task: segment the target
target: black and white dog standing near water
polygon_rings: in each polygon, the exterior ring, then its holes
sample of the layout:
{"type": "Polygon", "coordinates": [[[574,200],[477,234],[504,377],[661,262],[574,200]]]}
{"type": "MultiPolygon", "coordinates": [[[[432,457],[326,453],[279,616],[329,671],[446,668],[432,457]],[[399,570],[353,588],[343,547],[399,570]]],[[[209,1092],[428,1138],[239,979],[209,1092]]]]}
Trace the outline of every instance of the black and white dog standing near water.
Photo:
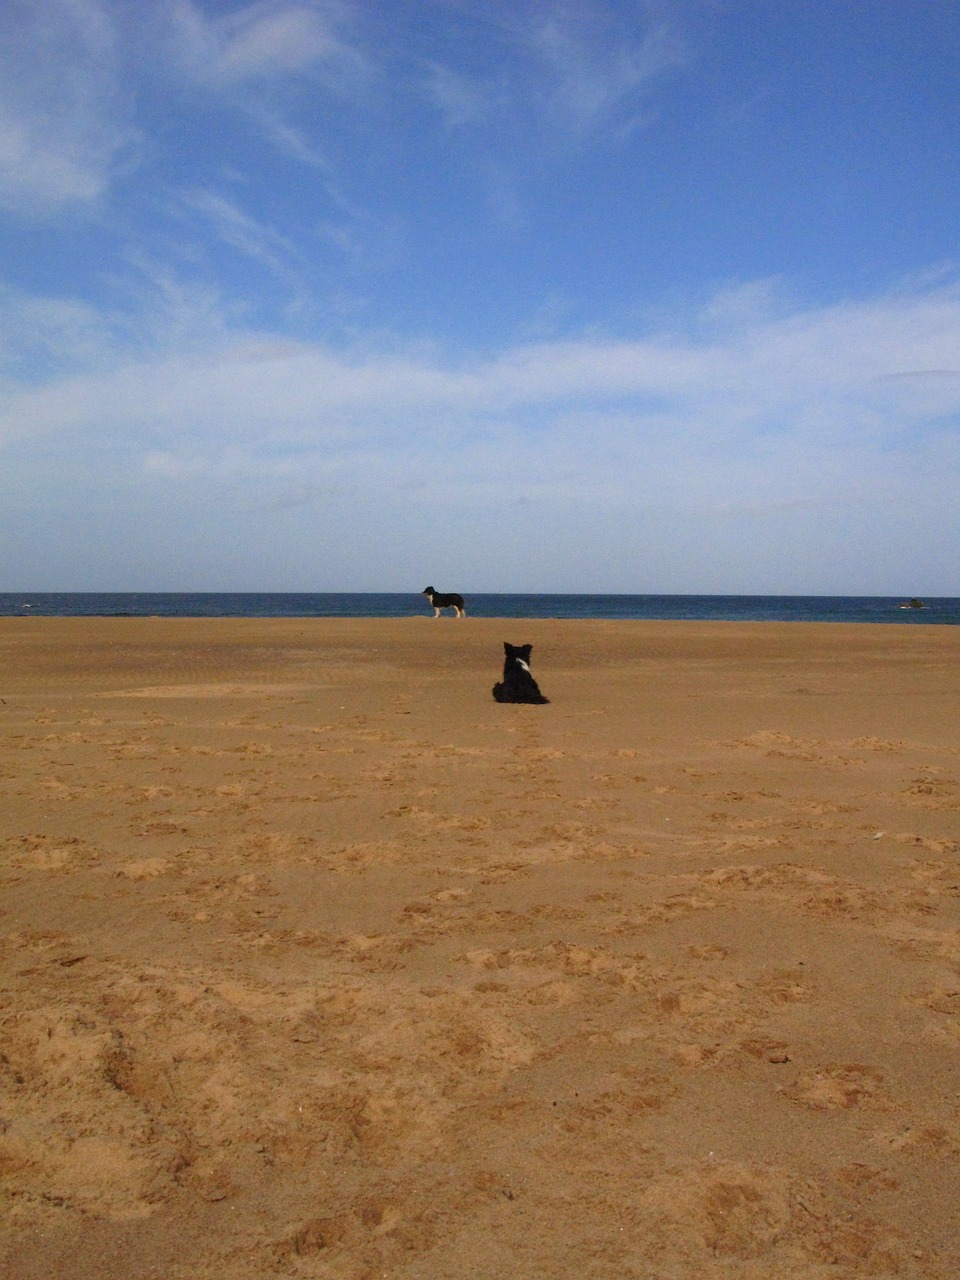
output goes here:
{"type": "Polygon", "coordinates": [[[530,670],[529,662],[532,649],[532,644],[516,646],[504,641],[505,658],[503,676],[503,680],[494,685],[492,692],[494,699],[501,703],[547,704],[549,700],[541,692],[530,670]]]}
{"type": "Polygon", "coordinates": [[[441,609],[452,608],[458,618],[465,617],[465,606],[463,597],[456,593],[438,593],[433,586],[428,586],[422,592],[429,600],[435,611],[435,617],[439,617],[441,609]]]}

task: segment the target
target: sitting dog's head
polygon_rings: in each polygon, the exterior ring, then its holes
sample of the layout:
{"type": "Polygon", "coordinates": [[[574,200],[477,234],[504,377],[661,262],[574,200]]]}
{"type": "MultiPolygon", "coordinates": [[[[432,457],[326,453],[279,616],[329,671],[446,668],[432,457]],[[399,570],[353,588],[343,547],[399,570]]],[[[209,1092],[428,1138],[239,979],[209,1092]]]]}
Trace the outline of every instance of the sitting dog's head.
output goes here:
{"type": "Polygon", "coordinates": [[[512,660],[529,671],[529,665],[532,649],[532,644],[527,644],[518,646],[504,641],[504,649],[507,662],[512,660]]]}

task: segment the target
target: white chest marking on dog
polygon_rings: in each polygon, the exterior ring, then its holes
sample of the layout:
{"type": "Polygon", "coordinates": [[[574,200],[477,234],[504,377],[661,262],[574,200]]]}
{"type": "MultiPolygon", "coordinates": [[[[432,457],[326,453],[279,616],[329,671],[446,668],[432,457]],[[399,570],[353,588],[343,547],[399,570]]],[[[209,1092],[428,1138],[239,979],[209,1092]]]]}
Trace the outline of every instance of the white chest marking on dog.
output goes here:
{"type": "Polygon", "coordinates": [[[518,658],[516,661],[521,668],[528,673],[530,673],[530,669],[527,663],[523,660],[518,658]]]}

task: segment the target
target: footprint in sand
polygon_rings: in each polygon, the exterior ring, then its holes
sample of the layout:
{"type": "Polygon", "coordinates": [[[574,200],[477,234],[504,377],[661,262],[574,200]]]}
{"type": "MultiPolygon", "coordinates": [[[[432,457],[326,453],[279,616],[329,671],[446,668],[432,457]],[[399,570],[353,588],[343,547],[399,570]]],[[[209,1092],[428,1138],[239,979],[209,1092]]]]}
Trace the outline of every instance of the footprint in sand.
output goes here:
{"type": "Polygon", "coordinates": [[[783,1088],[782,1093],[793,1101],[811,1109],[824,1111],[854,1108],[877,1099],[883,1076],[875,1069],[860,1063],[830,1064],[802,1073],[794,1083],[783,1088]]]}

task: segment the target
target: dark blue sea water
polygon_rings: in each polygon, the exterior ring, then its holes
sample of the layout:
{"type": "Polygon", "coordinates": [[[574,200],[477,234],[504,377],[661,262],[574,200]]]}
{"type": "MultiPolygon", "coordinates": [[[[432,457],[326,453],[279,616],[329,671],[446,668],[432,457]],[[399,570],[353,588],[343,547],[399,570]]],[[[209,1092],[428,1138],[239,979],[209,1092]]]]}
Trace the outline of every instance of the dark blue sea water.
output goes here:
{"type": "MultiPolygon", "coordinates": [[[[474,617],[598,619],[842,622],[960,625],[960,598],[925,598],[923,608],[902,608],[899,598],[875,597],[512,594],[468,594],[467,612],[474,617]]],[[[424,597],[411,593],[0,593],[0,616],[122,616],[302,618],[311,617],[384,617],[434,616],[424,597]]]]}

